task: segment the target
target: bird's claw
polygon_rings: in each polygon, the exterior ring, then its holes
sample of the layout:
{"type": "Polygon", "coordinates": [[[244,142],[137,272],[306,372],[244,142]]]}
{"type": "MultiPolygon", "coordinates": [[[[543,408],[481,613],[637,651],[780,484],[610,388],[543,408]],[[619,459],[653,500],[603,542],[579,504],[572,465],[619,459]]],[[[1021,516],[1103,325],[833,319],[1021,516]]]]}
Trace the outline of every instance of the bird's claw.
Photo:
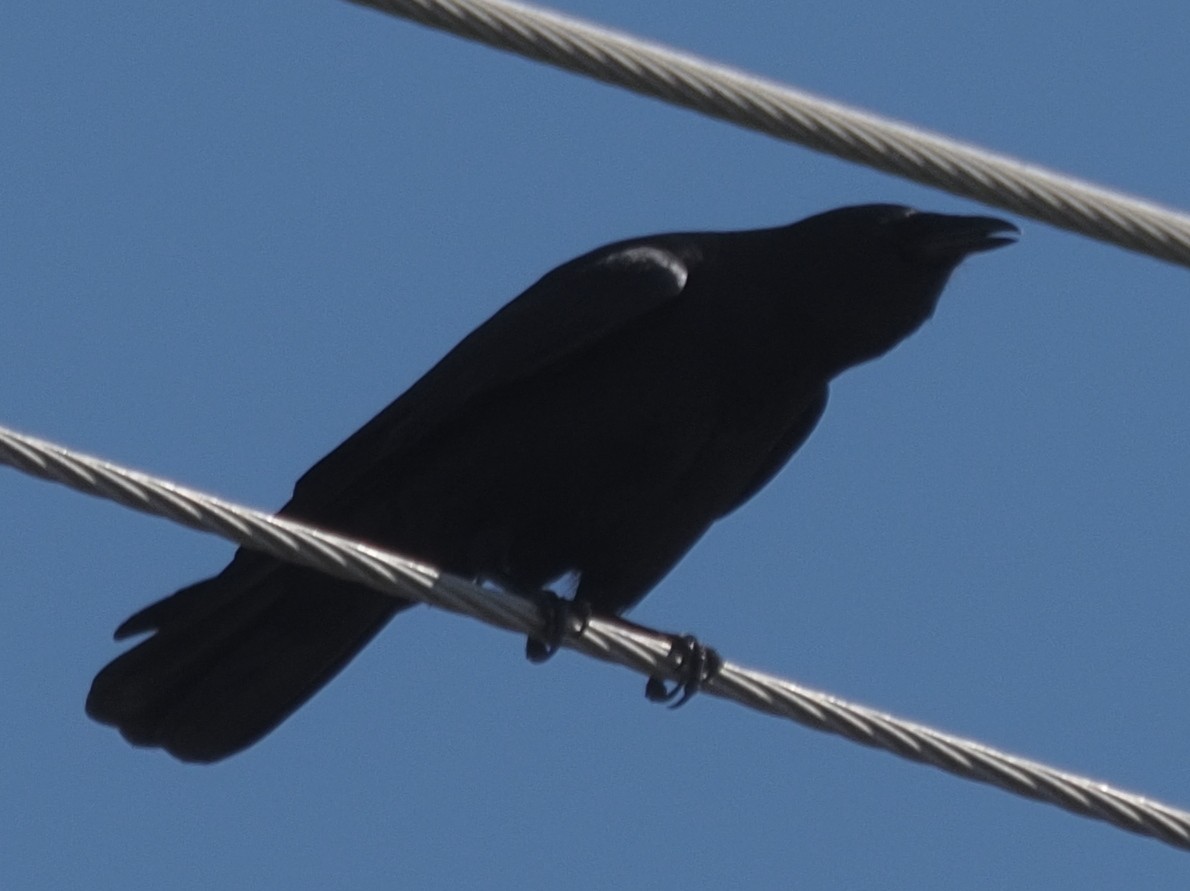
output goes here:
{"type": "Polygon", "coordinates": [[[537,664],[547,661],[557,652],[564,638],[571,629],[575,619],[579,623],[578,635],[585,631],[592,614],[592,608],[585,602],[566,599],[547,589],[537,593],[535,597],[544,619],[543,627],[539,636],[531,636],[527,638],[525,651],[527,660],[537,664]]]}
{"type": "Polygon", "coordinates": [[[671,689],[667,689],[665,678],[653,676],[649,679],[646,686],[646,697],[652,702],[669,702],[677,698],[669,707],[674,710],[684,704],[721,670],[723,662],[717,651],[702,644],[692,634],[672,637],[669,658],[676,662],[680,678],[671,689]]]}

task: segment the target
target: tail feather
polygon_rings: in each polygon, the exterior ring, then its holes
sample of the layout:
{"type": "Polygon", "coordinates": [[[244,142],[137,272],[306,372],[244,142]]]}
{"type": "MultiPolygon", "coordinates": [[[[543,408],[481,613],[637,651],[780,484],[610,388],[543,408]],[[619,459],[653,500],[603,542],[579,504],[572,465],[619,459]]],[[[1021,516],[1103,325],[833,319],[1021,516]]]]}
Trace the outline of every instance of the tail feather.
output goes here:
{"type": "Polygon", "coordinates": [[[161,747],[184,761],[212,762],[242,750],[269,732],[331,679],[397,612],[413,603],[397,601],[365,587],[245,552],[220,575],[190,586],[134,615],[117,630],[117,639],[152,630],[153,635],[111,662],[96,676],[86,703],[88,715],[117,728],[134,745],[161,747]]]}

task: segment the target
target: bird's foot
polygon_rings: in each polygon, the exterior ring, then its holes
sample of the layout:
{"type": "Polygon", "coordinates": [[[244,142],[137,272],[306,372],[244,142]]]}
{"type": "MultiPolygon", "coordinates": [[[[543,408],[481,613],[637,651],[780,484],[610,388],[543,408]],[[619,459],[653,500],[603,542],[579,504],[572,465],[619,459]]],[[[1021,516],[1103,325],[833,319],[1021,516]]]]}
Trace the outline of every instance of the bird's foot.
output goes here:
{"type": "Polygon", "coordinates": [[[679,678],[672,689],[667,688],[665,678],[651,676],[646,687],[646,697],[652,702],[668,702],[677,699],[669,708],[673,709],[682,706],[722,669],[723,661],[717,651],[702,644],[693,635],[679,635],[671,638],[670,659],[676,662],[679,678]]]}
{"type": "Polygon", "coordinates": [[[593,613],[590,605],[582,601],[566,599],[549,590],[541,590],[534,597],[544,618],[543,630],[539,635],[527,638],[525,652],[528,660],[538,664],[546,661],[557,652],[565,636],[570,633],[576,620],[579,626],[577,634],[584,632],[593,613]]]}

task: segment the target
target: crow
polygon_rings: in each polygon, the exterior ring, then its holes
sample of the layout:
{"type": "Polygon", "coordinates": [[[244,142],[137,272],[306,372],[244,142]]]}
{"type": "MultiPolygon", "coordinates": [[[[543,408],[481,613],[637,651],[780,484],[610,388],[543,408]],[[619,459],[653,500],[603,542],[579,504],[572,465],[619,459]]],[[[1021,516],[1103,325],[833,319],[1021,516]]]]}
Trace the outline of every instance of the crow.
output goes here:
{"type": "MultiPolygon", "coordinates": [[[[1010,244],[1018,230],[999,218],[930,214],[899,205],[875,204],[834,209],[782,227],[743,231],[662,234],[625,240],[596,249],[552,270],[472,332],[409,389],[302,476],[279,514],[401,553],[463,577],[493,581],[528,596],[566,575],[577,578],[574,603],[598,614],[617,616],[639,602],[714,523],[760,491],[803,444],[823,414],[832,378],[895,347],[931,317],[948,276],[967,255],[1010,244]]],[[[87,713],[137,745],[159,747],[184,761],[213,762],[253,745],[320,689],[397,613],[413,604],[242,547],[223,571],[143,609],[117,628],[116,639],[151,633],[98,672],[86,702],[87,713]]]]}

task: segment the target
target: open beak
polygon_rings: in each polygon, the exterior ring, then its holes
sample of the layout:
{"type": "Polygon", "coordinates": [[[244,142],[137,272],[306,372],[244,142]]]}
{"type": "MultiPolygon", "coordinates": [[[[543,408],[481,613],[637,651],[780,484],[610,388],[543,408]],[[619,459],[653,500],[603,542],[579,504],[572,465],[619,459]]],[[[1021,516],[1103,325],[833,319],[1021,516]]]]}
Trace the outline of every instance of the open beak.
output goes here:
{"type": "Polygon", "coordinates": [[[975,216],[959,216],[919,213],[905,219],[905,224],[914,228],[913,239],[917,248],[926,259],[935,259],[941,262],[954,262],[969,254],[991,250],[1015,243],[1020,230],[1014,225],[998,218],[975,216]]]}

